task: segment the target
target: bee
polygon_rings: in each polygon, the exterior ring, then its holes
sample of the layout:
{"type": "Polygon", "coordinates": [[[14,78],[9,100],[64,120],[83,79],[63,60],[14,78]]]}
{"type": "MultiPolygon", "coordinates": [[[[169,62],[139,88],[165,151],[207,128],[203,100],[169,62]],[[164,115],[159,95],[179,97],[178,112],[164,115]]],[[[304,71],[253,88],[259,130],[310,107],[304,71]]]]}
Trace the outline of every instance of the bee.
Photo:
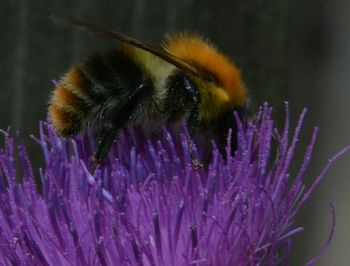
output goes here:
{"type": "Polygon", "coordinates": [[[98,53],[88,58],[85,62],[71,67],[61,78],[56,85],[49,103],[49,117],[56,132],[63,137],[71,137],[86,129],[96,127],[102,132],[93,156],[93,165],[91,172],[95,171],[96,167],[103,162],[109,150],[119,131],[129,125],[140,125],[144,127],[158,127],[162,124],[185,122],[191,136],[200,136],[207,132],[219,143],[225,144],[228,130],[235,127],[233,110],[243,115],[245,111],[248,93],[239,70],[236,65],[210,42],[195,34],[180,33],[167,37],[160,49],[134,39],[115,31],[106,30],[75,20],[68,20],[52,17],[56,23],[78,27],[83,30],[100,36],[115,39],[120,42],[120,46],[104,53],[98,53]]]}

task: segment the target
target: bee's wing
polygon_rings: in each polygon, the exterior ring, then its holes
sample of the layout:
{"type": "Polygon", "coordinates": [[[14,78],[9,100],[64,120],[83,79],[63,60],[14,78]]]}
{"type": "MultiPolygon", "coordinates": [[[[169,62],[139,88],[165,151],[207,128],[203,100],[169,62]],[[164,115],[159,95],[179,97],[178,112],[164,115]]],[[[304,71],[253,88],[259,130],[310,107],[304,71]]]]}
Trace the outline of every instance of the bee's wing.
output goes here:
{"type": "Polygon", "coordinates": [[[149,52],[170,63],[189,74],[190,74],[204,78],[202,73],[201,73],[194,67],[171,54],[163,50],[154,47],[127,36],[118,32],[102,29],[93,25],[82,22],[77,20],[71,19],[65,19],[52,15],[51,14],[51,19],[57,24],[69,26],[74,26],[79,28],[85,31],[104,37],[113,38],[125,43],[129,44],[149,52]]]}

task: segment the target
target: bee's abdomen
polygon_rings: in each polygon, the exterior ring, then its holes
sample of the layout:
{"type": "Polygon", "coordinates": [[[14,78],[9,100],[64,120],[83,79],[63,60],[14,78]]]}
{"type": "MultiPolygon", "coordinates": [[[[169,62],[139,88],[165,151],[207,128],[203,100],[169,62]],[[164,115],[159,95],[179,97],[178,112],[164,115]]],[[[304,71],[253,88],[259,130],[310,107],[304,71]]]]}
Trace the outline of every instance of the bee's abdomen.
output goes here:
{"type": "Polygon", "coordinates": [[[81,71],[78,67],[74,67],[68,72],[67,72],[57,85],[52,95],[49,110],[49,115],[55,130],[60,136],[68,137],[77,134],[81,129],[83,120],[88,110],[88,104],[91,99],[86,92],[86,88],[88,81],[81,71]]]}
{"type": "Polygon", "coordinates": [[[66,137],[74,135],[83,129],[97,122],[105,122],[99,121],[108,108],[112,108],[118,101],[139,85],[143,79],[141,68],[133,62],[133,60],[120,50],[113,50],[104,54],[95,54],[82,64],[71,68],[61,79],[56,86],[51,98],[49,110],[49,114],[54,128],[59,135],[66,137]]]}

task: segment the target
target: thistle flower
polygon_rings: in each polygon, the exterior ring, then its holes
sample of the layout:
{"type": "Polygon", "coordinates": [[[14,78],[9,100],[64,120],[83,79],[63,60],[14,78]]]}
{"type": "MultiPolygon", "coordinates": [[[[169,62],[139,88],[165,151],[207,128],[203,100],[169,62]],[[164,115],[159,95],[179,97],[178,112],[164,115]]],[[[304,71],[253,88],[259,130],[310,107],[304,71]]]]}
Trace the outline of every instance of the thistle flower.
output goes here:
{"type": "MultiPolygon", "coordinates": [[[[260,109],[255,121],[244,126],[236,116],[238,126],[237,135],[230,134],[226,151],[226,160],[215,147],[212,162],[207,168],[196,171],[193,167],[184,136],[165,130],[163,140],[147,141],[136,131],[125,131],[114,145],[107,161],[92,176],[87,169],[91,166],[91,156],[94,139],[86,135],[70,140],[64,140],[58,137],[48,123],[40,123],[40,137],[35,139],[41,146],[46,163],[40,171],[39,178],[42,184],[42,193],[37,193],[34,174],[24,145],[20,143],[16,152],[14,140],[7,132],[3,132],[5,136],[4,147],[0,152],[0,265],[229,265],[271,265],[287,263],[291,247],[292,236],[304,229],[294,225],[294,217],[307,200],[335,158],[344,153],[349,147],[334,156],[308,189],[304,186],[303,176],[311,156],[317,133],[315,129],[298,174],[292,177],[288,173],[305,113],[302,113],[290,144],[288,112],[284,129],[280,134],[274,127],[271,117],[271,109],[266,105],[260,109]],[[233,156],[230,147],[231,137],[237,137],[237,148],[233,156]],[[274,139],[279,152],[276,158],[272,154],[274,139]],[[16,156],[20,167],[16,168],[16,156]]],[[[320,255],[329,243],[329,239],[320,255]]]]}

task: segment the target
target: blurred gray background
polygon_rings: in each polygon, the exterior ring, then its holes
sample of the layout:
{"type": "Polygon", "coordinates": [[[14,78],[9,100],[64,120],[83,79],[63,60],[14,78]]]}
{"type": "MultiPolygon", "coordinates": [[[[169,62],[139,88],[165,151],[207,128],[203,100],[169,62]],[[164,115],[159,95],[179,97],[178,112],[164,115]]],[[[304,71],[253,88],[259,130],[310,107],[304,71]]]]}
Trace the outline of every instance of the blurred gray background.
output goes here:
{"type": "MultiPolygon", "coordinates": [[[[112,41],[96,38],[75,30],[56,28],[49,20],[49,15],[53,13],[64,17],[80,18],[95,24],[121,31],[146,42],[158,44],[164,34],[184,30],[197,32],[210,39],[239,66],[252,96],[254,109],[266,100],[274,107],[277,126],[281,126],[283,119],[283,101],[289,100],[294,123],[302,108],[309,108],[295,165],[300,163],[304,145],[310,139],[312,127],[316,125],[321,128],[310,169],[306,173],[309,181],[316,177],[331,156],[350,142],[349,108],[350,66],[350,2],[345,0],[328,1],[324,0],[233,0],[221,1],[199,0],[157,1],[135,0],[109,0],[105,1],[89,0],[64,1],[60,0],[1,0],[0,7],[0,63],[0,128],[5,128],[9,125],[20,130],[23,136],[38,133],[38,121],[45,118],[49,94],[53,88],[51,80],[59,78],[72,63],[77,63],[89,54],[116,45],[112,41]]],[[[332,246],[316,265],[349,265],[350,241],[350,180],[349,175],[350,153],[335,163],[297,219],[296,226],[304,225],[306,230],[294,238],[293,252],[291,265],[302,265],[317,252],[327,238],[331,221],[328,200],[332,200],[336,208],[337,226],[332,246]]],[[[35,164],[40,163],[40,150],[28,136],[26,140],[35,164]]]]}

